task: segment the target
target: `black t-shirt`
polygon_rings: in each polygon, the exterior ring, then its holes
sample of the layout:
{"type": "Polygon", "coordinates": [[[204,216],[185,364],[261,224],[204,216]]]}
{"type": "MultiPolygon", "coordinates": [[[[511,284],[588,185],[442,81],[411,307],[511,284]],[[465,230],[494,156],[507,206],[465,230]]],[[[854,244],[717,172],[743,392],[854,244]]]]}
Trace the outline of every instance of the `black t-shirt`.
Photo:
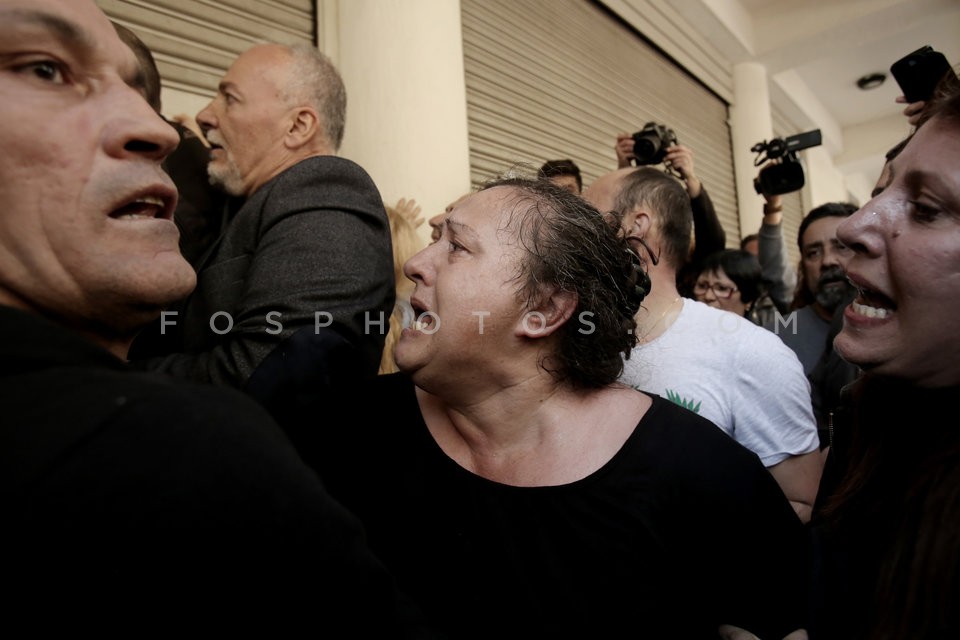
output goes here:
{"type": "Polygon", "coordinates": [[[273,632],[313,624],[320,635],[346,625],[359,636],[394,637],[398,600],[392,578],[366,546],[360,522],[329,496],[316,474],[305,465],[281,430],[258,404],[236,390],[186,382],[158,374],[134,372],[110,353],[34,315],[0,306],[0,492],[2,575],[8,586],[0,608],[8,625],[27,624],[35,631],[68,629],[134,636],[160,629],[225,631],[267,621],[273,632]]]}
{"type": "Polygon", "coordinates": [[[727,623],[747,628],[763,638],[779,638],[802,625],[806,533],[778,486],[754,454],[739,445],[705,419],[658,397],[619,452],[603,467],[581,480],[561,486],[517,487],[497,483],[468,472],[443,453],[423,422],[411,380],[402,374],[384,376],[333,401],[346,403],[353,418],[350,428],[321,428],[308,453],[332,493],[364,520],[372,546],[431,620],[455,638],[582,637],[715,638],[718,624],[727,623]]]}

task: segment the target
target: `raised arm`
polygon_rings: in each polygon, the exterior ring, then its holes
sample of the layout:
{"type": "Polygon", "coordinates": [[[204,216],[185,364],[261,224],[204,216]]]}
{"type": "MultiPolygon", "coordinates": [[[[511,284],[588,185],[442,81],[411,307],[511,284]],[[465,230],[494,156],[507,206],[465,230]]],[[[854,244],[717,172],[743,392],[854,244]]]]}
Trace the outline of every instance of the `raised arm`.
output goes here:
{"type": "Polygon", "coordinates": [[[676,172],[684,183],[691,200],[693,215],[695,246],[691,259],[695,265],[706,256],[725,248],[726,236],[711,200],[699,177],[695,173],[693,150],[681,143],[669,147],[663,164],[676,172]]]}
{"type": "Polygon", "coordinates": [[[758,257],[761,267],[761,276],[775,305],[781,314],[788,313],[793,299],[796,282],[796,270],[788,263],[788,255],[782,225],[782,200],[780,195],[763,194],[765,200],[763,220],[758,235],[758,257]]]}

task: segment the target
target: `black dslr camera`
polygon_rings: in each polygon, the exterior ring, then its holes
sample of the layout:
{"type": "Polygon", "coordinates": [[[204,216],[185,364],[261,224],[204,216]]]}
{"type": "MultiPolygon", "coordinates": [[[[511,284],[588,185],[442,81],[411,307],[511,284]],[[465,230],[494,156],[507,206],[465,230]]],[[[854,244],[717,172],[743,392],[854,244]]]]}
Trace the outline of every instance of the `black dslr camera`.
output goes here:
{"type": "Polygon", "coordinates": [[[800,190],[804,185],[804,176],[803,169],[796,155],[798,151],[819,145],[822,141],[820,129],[811,131],[784,138],[775,138],[769,142],[763,141],[753,146],[750,150],[757,154],[754,165],[759,166],[769,160],[781,159],[780,163],[771,165],[761,170],[758,177],[754,182],[755,191],[759,194],[779,195],[800,190]]]}
{"type": "Polygon", "coordinates": [[[661,163],[664,159],[669,146],[677,143],[677,138],[673,130],[655,122],[648,122],[641,131],[637,132],[632,135],[634,142],[634,152],[636,165],[653,165],[661,163]]]}

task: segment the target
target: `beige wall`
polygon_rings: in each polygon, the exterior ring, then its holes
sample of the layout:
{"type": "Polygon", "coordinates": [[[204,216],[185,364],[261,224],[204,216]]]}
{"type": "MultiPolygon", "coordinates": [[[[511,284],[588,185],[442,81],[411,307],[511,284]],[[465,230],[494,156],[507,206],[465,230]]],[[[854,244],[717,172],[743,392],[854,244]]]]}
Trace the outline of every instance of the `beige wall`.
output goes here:
{"type": "MultiPolygon", "coordinates": [[[[470,178],[460,10],[457,0],[341,0],[337,3],[338,47],[336,58],[348,91],[347,125],[341,155],[357,162],[373,176],[387,204],[394,204],[400,197],[414,198],[422,207],[426,219],[442,211],[447,204],[470,189],[470,178]]],[[[425,223],[420,229],[425,240],[429,237],[429,228],[425,223]]]]}
{"type": "Polygon", "coordinates": [[[764,198],[756,193],[753,182],[759,170],[755,165],[756,154],[749,150],[753,145],[762,140],[773,139],[773,129],[766,70],[760,64],[744,63],[734,67],[734,102],[730,108],[731,139],[737,188],[737,201],[742,235],[748,235],[761,226],[764,198]]]}
{"type": "Polygon", "coordinates": [[[207,106],[211,98],[175,89],[163,87],[161,91],[162,112],[165,117],[174,118],[183,115],[194,118],[198,112],[207,106]]]}
{"type": "Polygon", "coordinates": [[[837,169],[827,148],[819,145],[803,152],[805,171],[805,187],[804,202],[811,202],[811,208],[827,202],[846,202],[852,199],[843,174],[837,169]]]}

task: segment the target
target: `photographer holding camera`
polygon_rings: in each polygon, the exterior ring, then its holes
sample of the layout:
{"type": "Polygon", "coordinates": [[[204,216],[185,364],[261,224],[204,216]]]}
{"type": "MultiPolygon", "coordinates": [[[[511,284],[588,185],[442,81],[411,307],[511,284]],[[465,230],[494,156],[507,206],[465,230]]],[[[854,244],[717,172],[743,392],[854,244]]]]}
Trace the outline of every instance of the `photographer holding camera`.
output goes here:
{"type": "Polygon", "coordinates": [[[635,162],[639,165],[660,163],[662,154],[662,163],[668,171],[679,177],[683,182],[691,201],[694,231],[690,253],[686,262],[677,272],[677,289],[683,297],[694,298],[693,285],[700,270],[699,265],[703,258],[714,252],[725,248],[726,238],[725,233],[707,192],[694,170],[694,155],[691,148],[678,143],[673,131],[655,123],[649,123],[644,129],[636,134],[618,133],[615,147],[618,169],[629,167],[635,162]],[[658,153],[646,154],[638,161],[636,150],[638,136],[650,141],[655,133],[664,147],[658,153]]]}
{"type": "MultiPolygon", "coordinates": [[[[781,194],[775,194],[764,191],[758,174],[754,181],[755,187],[764,199],[762,222],[757,234],[757,254],[762,270],[762,280],[767,290],[768,299],[782,315],[789,313],[795,291],[797,278],[796,270],[790,265],[782,228],[782,201],[781,194]]],[[[773,309],[768,309],[769,313],[764,313],[761,324],[772,325],[773,309]]],[[[771,159],[760,171],[779,162],[771,159]]]]}

